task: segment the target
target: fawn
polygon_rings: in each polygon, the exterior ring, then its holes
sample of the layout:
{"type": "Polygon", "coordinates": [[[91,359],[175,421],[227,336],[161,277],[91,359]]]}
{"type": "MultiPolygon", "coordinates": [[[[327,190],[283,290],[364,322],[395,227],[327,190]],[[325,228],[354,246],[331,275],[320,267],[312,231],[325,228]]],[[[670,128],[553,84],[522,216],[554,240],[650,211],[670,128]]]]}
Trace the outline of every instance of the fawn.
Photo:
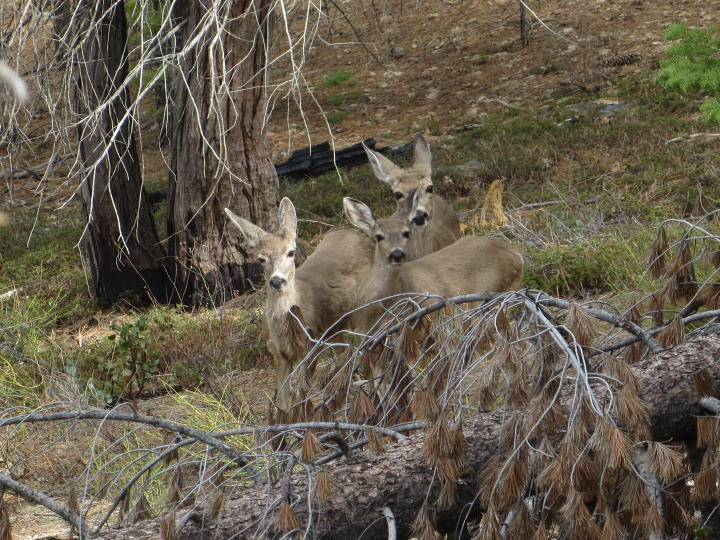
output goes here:
{"type": "Polygon", "coordinates": [[[408,260],[415,260],[455,242],[460,236],[459,222],[456,213],[444,199],[434,193],[434,187],[431,177],[431,155],[428,143],[420,133],[415,134],[413,141],[414,164],[407,168],[401,168],[381,154],[363,146],[377,178],[390,185],[398,204],[397,214],[405,212],[405,208],[410,207],[411,211],[406,217],[411,224],[412,232],[409,242],[404,251],[408,260]],[[410,203],[414,193],[418,199],[414,204],[410,203]]]}
{"type": "MultiPolygon", "coordinates": [[[[296,314],[312,337],[318,338],[346,313],[357,307],[359,284],[366,280],[372,266],[374,245],[366,236],[354,230],[341,230],[328,233],[302,265],[296,269],[294,259],[297,231],[297,220],[294,206],[288,198],[283,198],[279,206],[279,233],[269,233],[226,208],[225,212],[233,223],[241,232],[250,255],[263,265],[266,280],[267,302],[264,317],[264,329],[275,364],[278,408],[286,411],[290,403],[290,390],[288,378],[296,361],[305,357],[308,347],[308,339],[304,329],[297,324],[296,314]]],[[[340,330],[349,327],[349,320],[345,317],[333,328],[340,330]]]]}
{"type": "MultiPolygon", "coordinates": [[[[509,244],[496,238],[484,236],[465,236],[446,247],[416,260],[408,261],[406,250],[412,237],[413,229],[403,217],[397,214],[385,219],[376,220],[368,207],[363,202],[347,197],[343,200],[345,212],[352,224],[375,242],[374,262],[371,270],[363,283],[360,304],[368,303],[395,294],[409,292],[425,293],[445,297],[489,291],[500,292],[519,288],[522,280],[523,258],[517,250],[509,244]]],[[[367,331],[376,320],[381,308],[367,309],[356,316],[353,323],[360,331],[367,331]]]]}

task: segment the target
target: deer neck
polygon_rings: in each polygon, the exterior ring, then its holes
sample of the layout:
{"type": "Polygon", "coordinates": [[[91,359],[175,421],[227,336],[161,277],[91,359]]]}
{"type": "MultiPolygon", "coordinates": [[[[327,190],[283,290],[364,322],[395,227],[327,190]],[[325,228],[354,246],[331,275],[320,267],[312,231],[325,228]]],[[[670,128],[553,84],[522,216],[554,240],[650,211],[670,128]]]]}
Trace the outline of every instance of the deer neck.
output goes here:
{"type": "Polygon", "coordinates": [[[425,247],[428,243],[428,238],[430,234],[431,221],[421,226],[416,225],[412,225],[412,234],[411,241],[409,244],[408,254],[409,260],[415,260],[422,257],[427,253],[427,249],[425,247]]]}
{"type": "Polygon", "coordinates": [[[288,315],[292,306],[297,304],[297,292],[295,279],[291,279],[283,288],[279,290],[271,287],[267,287],[267,299],[266,314],[269,320],[278,319],[283,319],[288,315]]]}
{"type": "Polygon", "coordinates": [[[395,294],[400,289],[401,265],[393,264],[386,262],[374,264],[370,278],[366,283],[366,287],[369,292],[365,297],[371,300],[374,300],[395,294]]]}

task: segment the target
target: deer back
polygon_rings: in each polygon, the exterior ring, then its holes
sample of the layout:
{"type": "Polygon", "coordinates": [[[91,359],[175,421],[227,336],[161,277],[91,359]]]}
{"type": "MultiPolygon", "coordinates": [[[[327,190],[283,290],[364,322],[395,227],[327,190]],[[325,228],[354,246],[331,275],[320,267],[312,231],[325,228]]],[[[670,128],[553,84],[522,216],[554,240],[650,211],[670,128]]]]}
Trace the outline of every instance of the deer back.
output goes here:
{"type": "Polygon", "coordinates": [[[523,259],[519,252],[508,243],[497,238],[468,236],[460,239],[449,246],[419,259],[402,264],[399,274],[400,288],[407,292],[424,292],[445,297],[489,291],[502,292],[518,288],[522,282],[523,259]]]}
{"type": "MultiPolygon", "coordinates": [[[[306,325],[311,329],[317,338],[343,315],[357,307],[361,299],[359,292],[372,267],[374,258],[374,244],[368,237],[356,230],[338,230],[327,234],[313,252],[296,272],[297,305],[301,308],[306,325]]],[[[336,329],[347,328],[349,323],[345,320],[340,322],[336,329]]]]}
{"type": "MultiPolygon", "coordinates": [[[[375,239],[375,251],[372,271],[363,287],[364,302],[368,303],[394,294],[416,292],[446,297],[490,291],[501,292],[519,287],[522,279],[523,258],[517,250],[506,242],[492,237],[463,237],[449,246],[416,260],[406,262],[405,252],[413,233],[408,224],[398,215],[376,221],[369,208],[361,202],[346,198],[344,202],[346,212],[351,222],[369,237],[375,239]]],[[[365,332],[379,316],[382,306],[376,306],[354,320],[355,327],[365,332]]]]}

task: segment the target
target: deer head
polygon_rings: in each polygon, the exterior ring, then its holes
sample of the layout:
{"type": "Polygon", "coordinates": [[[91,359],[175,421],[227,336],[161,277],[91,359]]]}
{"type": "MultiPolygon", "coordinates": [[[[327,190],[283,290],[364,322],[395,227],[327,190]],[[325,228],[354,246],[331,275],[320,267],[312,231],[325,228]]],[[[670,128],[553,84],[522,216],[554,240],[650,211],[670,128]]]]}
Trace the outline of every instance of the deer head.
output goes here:
{"type": "Polygon", "coordinates": [[[413,142],[414,163],[410,168],[401,168],[380,153],[374,151],[363,145],[376,177],[390,186],[399,205],[404,200],[411,196],[417,188],[417,202],[413,205],[412,213],[406,218],[418,226],[425,226],[432,218],[433,206],[432,195],[434,187],[431,177],[431,155],[429,146],[422,134],[416,133],[413,142]]]}
{"type": "Polygon", "coordinates": [[[297,221],[295,209],[290,199],[286,197],[281,200],[278,211],[279,226],[278,233],[269,233],[226,208],[225,212],[236,227],[240,230],[249,254],[262,264],[267,284],[269,290],[281,291],[294,282],[297,221]]]}
{"type": "Polygon", "coordinates": [[[406,259],[406,249],[411,233],[408,221],[401,215],[396,215],[377,221],[374,217],[369,207],[360,201],[346,196],[343,200],[344,211],[352,224],[375,241],[376,248],[375,259],[376,263],[385,264],[400,264],[406,259]]]}

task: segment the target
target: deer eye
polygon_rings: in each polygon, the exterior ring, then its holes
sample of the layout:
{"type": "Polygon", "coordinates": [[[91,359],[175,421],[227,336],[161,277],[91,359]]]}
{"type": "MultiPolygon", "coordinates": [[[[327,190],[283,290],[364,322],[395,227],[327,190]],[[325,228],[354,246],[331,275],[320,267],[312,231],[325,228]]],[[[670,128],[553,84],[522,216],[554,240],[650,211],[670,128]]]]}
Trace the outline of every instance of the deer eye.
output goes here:
{"type": "Polygon", "coordinates": [[[406,230],[402,232],[402,236],[405,238],[409,238],[410,236],[410,231],[406,230]]]}
{"type": "Polygon", "coordinates": [[[425,192],[432,193],[434,189],[433,185],[428,185],[425,192]]]}
{"type": "Polygon", "coordinates": [[[295,256],[295,251],[293,250],[291,250],[287,252],[287,257],[291,258],[295,256]]]}
{"type": "Polygon", "coordinates": [[[376,234],[375,237],[376,241],[380,242],[384,239],[384,235],[380,234],[376,234]]]}
{"type": "Polygon", "coordinates": [[[265,256],[259,255],[256,260],[257,262],[261,264],[265,264],[267,262],[267,258],[265,256]]]}
{"type": "Polygon", "coordinates": [[[396,200],[399,200],[403,198],[405,196],[400,192],[395,192],[394,197],[395,195],[396,200]]]}

